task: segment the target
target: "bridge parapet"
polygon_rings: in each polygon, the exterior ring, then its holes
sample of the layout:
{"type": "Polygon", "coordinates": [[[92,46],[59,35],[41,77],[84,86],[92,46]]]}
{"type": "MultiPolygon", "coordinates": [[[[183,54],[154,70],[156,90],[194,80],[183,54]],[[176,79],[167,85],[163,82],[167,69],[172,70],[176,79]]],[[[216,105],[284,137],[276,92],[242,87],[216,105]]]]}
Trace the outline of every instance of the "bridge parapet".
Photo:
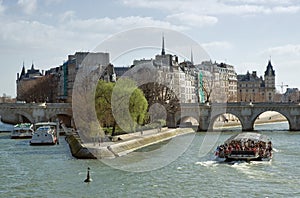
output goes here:
{"type": "Polygon", "coordinates": [[[183,116],[187,116],[194,117],[198,121],[200,130],[205,131],[209,130],[212,126],[218,116],[227,113],[235,115],[240,121],[242,126],[242,131],[252,131],[254,128],[254,123],[258,116],[263,113],[267,111],[275,111],[285,116],[289,123],[290,130],[296,131],[294,130],[300,131],[300,103],[284,103],[280,102],[272,103],[257,103],[241,102],[236,103],[219,103],[201,104],[197,103],[181,104],[181,112],[177,112],[175,117],[176,121],[183,116]],[[196,108],[199,111],[195,111],[196,108]]]}
{"type": "Polygon", "coordinates": [[[71,120],[72,116],[72,105],[69,103],[0,103],[0,111],[1,119],[5,122],[9,123],[14,124],[22,122],[29,122],[33,123],[43,121],[47,121],[52,120],[58,118],[59,115],[64,115],[70,117],[71,120]]]}

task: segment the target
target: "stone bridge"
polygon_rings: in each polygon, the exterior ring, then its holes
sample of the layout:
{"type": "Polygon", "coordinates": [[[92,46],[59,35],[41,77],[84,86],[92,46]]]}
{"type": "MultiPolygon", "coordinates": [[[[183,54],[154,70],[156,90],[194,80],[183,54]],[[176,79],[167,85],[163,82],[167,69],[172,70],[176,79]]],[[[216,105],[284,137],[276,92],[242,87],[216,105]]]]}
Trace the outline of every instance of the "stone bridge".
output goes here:
{"type": "MultiPolygon", "coordinates": [[[[177,127],[178,123],[187,118],[193,118],[198,121],[198,130],[203,131],[212,130],[214,123],[219,116],[226,113],[234,115],[238,118],[242,126],[242,131],[253,131],[255,121],[259,115],[267,111],[275,111],[283,115],[288,121],[290,131],[300,131],[300,103],[241,103],[221,103],[205,104],[191,103],[181,104],[180,111],[173,113],[168,113],[167,122],[167,127],[177,127]]],[[[14,124],[22,122],[29,122],[34,123],[42,121],[54,121],[58,119],[64,122],[68,126],[74,126],[72,111],[72,105],[69,103],[0,103],[0,114],[2,122],[14,124]]]]}
{"type": "Polygon", "coordinates": [[[235,115],[239,120],[242,126],[242,131],[253,131],[254,127],[254,123],[258,116],[263,113],[267,111],[275,111],[283,115],[288,120],[289,126],[289,130],[294,131],[300,131],[300,103],[247,103],[241,102],[243,103],[233,103],[199,104],[198,103],[192,104],[181,104],[181,110],[177,112],[172,114],[168,114],[167,123],[168,127],[176,127],[178,123],[182,120],[186,118],[191,117],[197,120],[199,124],[198,129],[199,131],[203,131],[212,130],[214,123],[219,116],[226,113],[235,115]]]}
{"type": "Polygon", "coordinates": [[[23,122],[27,122],[34,123],[44,121],[54,121],[58,119],[64,122],[68,126],[72,126],[72,107],[70,103],[0,103],[0,112],[1,120],[6,123],[14,124],[23,122]]]}

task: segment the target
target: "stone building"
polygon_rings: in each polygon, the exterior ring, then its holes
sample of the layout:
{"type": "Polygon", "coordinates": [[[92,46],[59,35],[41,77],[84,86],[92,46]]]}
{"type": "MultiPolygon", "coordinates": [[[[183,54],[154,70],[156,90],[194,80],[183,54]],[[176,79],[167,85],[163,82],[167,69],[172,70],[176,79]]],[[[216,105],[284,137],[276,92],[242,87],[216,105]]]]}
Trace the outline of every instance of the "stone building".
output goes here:
{"type": "Polygon", "coordinates": [[[37,70],[36,68],[35,70],[33,62],[31,68],[27,70],[27,73],[25,70],[25,66],[23,62],[23,65],[21,73],[17,73],[17,78],[16,82],[17,88],[17,101],[24,101],[29,100],[28,96],[29,92],[29,90],[38,85],[38,81],[37,79],[41,78],[43,75],[38,68],[37,70]]]}
{"type": "Polygon", "coordinates": [[[200,102],[202,103],[206,101],[213,102],[237,102],[237,75],[234,69],[234,66],[228,64],[222,63],[218,63],[210,61],[204,61],[200,64],[197,64],[196,67],[199,73],[199,81],[198,86],[200,97],[200,102]]]}
{"type": "Polygon", "coordinates": [[[77,73],[80,67],[84,65],[87,66],[91,66],[98,67],[102,66],[105,67],[109,65],[109,53],[105,53],[99,52],[95,53],[87,52],[77,52],[73,55],[68,55],[68,60],[62,65],[58,71],[60,78],[60,82],[58,88],[58,93],[57,97],[58,101],[71,103],[72,102],[72,98],[73,88],[77,73]]]}
{"type": "Polygon", "coordinates": [[[4,95],[0,96],[0,103],[15,103],[16,102],[16,98],[12,98],[11,96],[7,96],[6,94],[2,94],[4,95]]]}
{"type": "Polygon", "coordinates": [[[299,102],[300,100],[300,94],[298,88],[287,88],[285,93],[282,96],[281,102],[299,102]]]}
{"type": "Polygon", "coordinates": [[[158,73],[157,82],[167,86],[169,88],[174,92],[181,103],[193,103],[197,102],[195,87],[196,77],[194,74],[192,69],[190,68],[191,62],[184,62],[179,64],[178,57],[175,55],[170,54],[166,54],[164,44],[164,36],[162,42],[162,49],[161,54],[157,54],[154,59],[149,59],[133,60],[133,67],[137,67],[143,65],[152,66],[150,67],[156,68],[158,73]]]}
{"type": "Polygon", "coordinates": [[[248,71],[246,75],[238,75],[238,88],[237,101],[244,102],[274,102],[275,100],[276,89],[275,84],[275,72],[271,63],[271,60],[269,60],[266,70],[264,74],[264,79],[262,76],[258,77],[256,71],[254,71],[250,74],[248,71]]]}
{"type": "Polygon", "coordinates": [[[66,102],[71,103],[74,83],[79,69],[83,66],[87,66],[98,76],[104,80],[112,81],[116,80],[113,64],[112,66],[109,62],[109,53],[105,53],[99,52],[95,53],[85,52],[77,52],[73,55],[69,55],[67,61],[63,63],[63,65],[57,67],[51,68],[45,72],[45,74],[42,73],[32,65],[31,69],[25,73],[25,69],[24,64],[22,69],[21,74],[17,73],[17,99],[22,101],[31,102],[66,102]]]}

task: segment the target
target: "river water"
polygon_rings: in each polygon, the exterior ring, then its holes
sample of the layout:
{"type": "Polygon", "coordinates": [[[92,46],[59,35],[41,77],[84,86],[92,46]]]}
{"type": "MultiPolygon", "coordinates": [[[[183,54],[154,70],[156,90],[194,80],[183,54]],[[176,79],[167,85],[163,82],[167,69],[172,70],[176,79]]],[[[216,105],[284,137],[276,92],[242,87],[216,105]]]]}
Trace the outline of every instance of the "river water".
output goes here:
{"type": "MultiPolygon", "coordinates": [[[[193,136],[193,140],[184,153],[170,163],[160,168],[142,172],[126,171],[114,168],[99,160],[79,160],[72,157],[67,144],[62,136],[59,145],[51,146],[29,146],[29,140],[15,140],[9,139],[9,133],[0,133],[0,197],[300,197],[300,132],[292,132],[281,130],[288,128],[287,123],[278,123],[255,127],[258,131],[269,136],[272,140],[275,150],[274,157],[271,162],[259,162],[253,163],[237,162],[229,164],[214,161],[213,149],[204,156],[198,157],[199,149],[205,137],[205,133],[190,134],[186,136],[193,136]],[[91,176],[94,182],[84,183],[87,167],[91,167],[91,176]]],[[[223,132],[217,139],[217,145],[221,143],[236,132],[223,132]]],[[[132,163],[134,152],[130,155],[121,157],[124,163],[132,163]]],[[[160,164],[161,162],[153,157],[153,163],[160,164]]]]}

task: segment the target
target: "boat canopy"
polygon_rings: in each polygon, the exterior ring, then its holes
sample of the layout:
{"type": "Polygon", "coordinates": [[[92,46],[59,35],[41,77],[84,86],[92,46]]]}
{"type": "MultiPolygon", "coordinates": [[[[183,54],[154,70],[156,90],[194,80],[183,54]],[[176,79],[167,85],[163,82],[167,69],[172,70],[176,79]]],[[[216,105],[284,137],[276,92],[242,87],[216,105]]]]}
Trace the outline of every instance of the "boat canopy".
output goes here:
{"type": "Polygon", "coordinates": [[[32,124],[30,123],[21,123],[17,124],[13,127],[16,128],[31,128],[32,126],[32,124]]]}
{"type": "Polygon", "coordinates": [[[235,135],[234,135],[227,140],[226,141],[225,143],[230,143],[232,141],[240,141],[245,142],[249,140],[256,142],[263,141],[261,142],[266,142],[270,141],[268,137],[267,136],[262,134],[249,132],[244,132],[246,133],[242,133],[235,135]]]}
{"type": "Polygon", "coordinates": [[[35,126],[49,126],[50,125],[55,126],[58,124],[55,122],[38,122],[40,123],[36,123],[35,126]]]}

